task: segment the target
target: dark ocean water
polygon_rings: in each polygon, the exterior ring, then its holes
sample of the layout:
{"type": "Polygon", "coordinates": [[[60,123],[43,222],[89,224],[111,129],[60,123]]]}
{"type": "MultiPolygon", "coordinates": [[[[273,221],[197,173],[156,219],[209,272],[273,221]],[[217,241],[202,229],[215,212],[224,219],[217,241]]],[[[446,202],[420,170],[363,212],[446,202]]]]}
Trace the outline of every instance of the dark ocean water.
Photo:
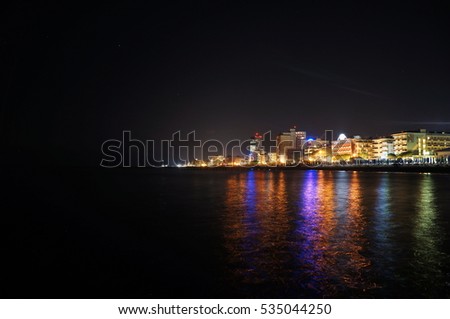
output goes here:
{"type": "Polygon", "coordinates": [[[105,298],[289,298],[302,297],[357,298],[450,298],[450,174],[387,173],[332,171],[133,169],[76,169],[28,170],[9,172],[6,179],[11,191],[4,196],[2,214],[10,217],[3,224],[7,237],[2,251],[8,284],[3,286],[2,297],[105,298]]]}

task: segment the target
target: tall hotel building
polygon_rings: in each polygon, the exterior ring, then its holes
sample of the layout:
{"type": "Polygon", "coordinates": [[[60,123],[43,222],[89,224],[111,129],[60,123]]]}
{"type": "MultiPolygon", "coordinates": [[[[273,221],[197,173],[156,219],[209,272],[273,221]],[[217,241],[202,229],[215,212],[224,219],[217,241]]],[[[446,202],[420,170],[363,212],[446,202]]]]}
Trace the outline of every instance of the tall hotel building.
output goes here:
{"type": "Polygon", "coordinates": [[[295,127],[289,130],[289,132],[285,132],[281,133],[277,136],[277,151],[278,159],[280,163],[284,164],[290,161],[298,160],[299,155],[296,156],[296,154],[300,154],[303,146],[306,140],[306,131],[297,131],[295,127]]]}
{"type": "Polygon", "coordinates": [[[388,159],[388,155],[390,154],[394,154],[394,138],[390,137],[379,137],[381,138],[377,138],[373,139],[373,158],[376,159],[382,159],[380,160],[388,159]]]}
{"type": "Polygon", "coordinates": [[[436,155],[436,151],[450,147],[450,133],[444,132],[429,132],[425,129],[421,129],[418,131],[405,131],[392,134],[394,141],[394,151],[395,155],[399,155],[408,153],[412,156],[421,157],[431,157],[436,155]]]}

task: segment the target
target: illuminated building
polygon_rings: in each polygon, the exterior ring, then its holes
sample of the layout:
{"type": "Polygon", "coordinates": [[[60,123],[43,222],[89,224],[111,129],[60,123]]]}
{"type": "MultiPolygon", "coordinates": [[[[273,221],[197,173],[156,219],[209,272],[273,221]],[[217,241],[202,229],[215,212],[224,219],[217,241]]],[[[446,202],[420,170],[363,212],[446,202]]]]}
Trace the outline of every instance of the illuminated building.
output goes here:
{"type": "Polygon", "coordinates": [[[303,146],[303,153],[306,160],[311,161],[330,162],[331,147],[329,146],[333,143],[319,138],[316,139],[310,138],[306,140],[303,146]]]}
{"type": "Polygon", "coordinates": [[[399,155],[404,154],[409,152],[412,155],[421,155],[419,151],[419,140],[422,141],[426,134],[426,129],[422,129],[417,132],[410,131],[406,131],[392,134],[394,141],[394,154],[399,155]]]}
{"type": "Polygon", "coordinates": [[[224,166],[226,163],[226,158],[222,155],[218,155],[220,156],[211,156],[209,157],[209,161],[208,166],[224,166]]]}
{"type": "Polygon", "coordinates": [[[371,139],[364,139],[359,136],[355,136],[352,140],[354,144],[354,152],[351,157],[367,159],[372,159],[373,157],[373,140],[371,139]]]}
{"type": "Polygon", "coordinates": [[[391,137],[379,137],[381,138],[377,138],[373,139],[373,158],[376,159],[387,159],[389,154],[394,154],[394,139],[391,137]]]}
{"type": "Polygon", "coordinates": [[[206,167],[207,165],[203,160],[195,159],[195,160],[187,164],[186,166],[191,167],[206,167]]]}
{"type": "Polygon", "coordinates": [[[335,161],[348,160],[352,158],[359,159],[366,159],[366,160],[374,158],[373,149],[374,141],[370,139],[361,138],[361,136],[355,136],[352,138],[347,138],[344,134],[340,134],[337,140],[332,143],[332,150],[335,161]]]}
{"type": "Polygon", "coordinates": [[[426,143],[427,149],[431,154],[435,154],[438,150],[442,150],[450,147],[450,133],[446,132],[428,132],[427,134],[427,138],[426,143]]]}
{"type": "Polygon", "coordinates": [[[332,161],[332,151],[333,133],[334,133],[333,130],[328,130],[330,129],[326,130],[325,131],[325,155],[326,153],[325,161],[329,163],[333,162],[332,161]]]}
{"type": "Polygon", "coordinates": [[[306,131],[297,131],[295,126],[287,132],[280,133],[277,137],[277,152],[279,161],[281,164],[292,163],[300,159],[302,151],[302,147],[306,140],[306,131]]]}
{"type": "Polygon", "coordinates": [[[255,133],[255,135],[251,137],[249,151],[250,151],[249,158],[249,162],[255,162],[261,163],[263,160],[265,163],[264,152],[264,151],[262,147],[262,141],[263,137],[259,133],[255,133]]]}
{"type": "Polygon", "coordinates": [[[246,162],[244,158],[240,156],[235,156],[232,161],[232,165],[235,166],[245,166],[246,164],[246,162]]]}
{"type": "Polygon", "coordinates": [[[252,136],[250,142],[250,152],[256,152],[260,150],[261,148],[261,144],[263,137],[259,133],[255,133],[255,136],[252,136]]]}
{"type": "Polygon", "coordinates": [[[340,134],[337,140],[332,143],[332,148],[333,156],[335,161],[346,160],[350,159],[353,155],[355,152],[355,144],[352,139],[347,138],[344,134],[340,134]]]}
{"type": "Polygon", "coordinates": [[[295,148],[298,149],[302,148],[302,147],[306,140],[306,132],[304,131],[296,131],[295,134],[295,148]]]}
{"type": "Polygon", "coordinates": [[[275,152],[271,152],[267,153],[267,159],[268,163],[273,164],[277,163],[277,153],[275,152]]]}
{"type": "Polygon", "coordinates": [[[425,129],[421,129],[418,131],[406,131],[392,134],[394,141],[394,153],[397,155],[402,155],[407,154],[411,157],[428,158],[434,156],[438,150],[444,149],[450,147],[450,133],[444,132],[429,132],[425,129]]]}

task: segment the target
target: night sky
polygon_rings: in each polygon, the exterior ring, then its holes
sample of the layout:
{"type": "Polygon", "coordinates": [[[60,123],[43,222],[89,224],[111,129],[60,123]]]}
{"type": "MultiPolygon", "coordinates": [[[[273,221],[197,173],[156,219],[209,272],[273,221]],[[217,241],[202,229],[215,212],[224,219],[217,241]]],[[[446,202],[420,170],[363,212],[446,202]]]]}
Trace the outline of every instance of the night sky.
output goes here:
{"type": "Polygon", "coordinates": [[[450,130],[450,10],[445,2],[407,2],[389,3],[359,1],[357,5],[348,2],[298,1],[285,2],[211,1],[152,1],[92,4],[86,5],[79,2],[45,5],[16,0],[10,7],[1,9],[1,59],[3,84],[0,91],[2,148],[12,154],[30,154],[54,163],[98,165],[101,156],[100,145],[105,139],[120,138],[123,130],[132,130],[133,137],[141,139],[167,139],[178,129],[185,133],[196,129],[198,138],[212,138],[226,141],[237,138],[246,139],[255,132],[284,132],[294,125],[314,136],[320,136],[326,128],[349,135],[379,136],[407,129],[450,130]]]}

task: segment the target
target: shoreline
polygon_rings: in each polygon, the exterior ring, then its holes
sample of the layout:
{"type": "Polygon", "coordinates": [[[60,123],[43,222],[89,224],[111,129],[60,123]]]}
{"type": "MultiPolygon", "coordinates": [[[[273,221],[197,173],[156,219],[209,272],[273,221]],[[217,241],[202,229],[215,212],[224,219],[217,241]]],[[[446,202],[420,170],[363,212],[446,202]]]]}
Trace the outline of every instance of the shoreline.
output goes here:
{"type": "Polygon", "coordinates": [[[262,166],[236,166],[198,167],[167,167],[171,169],[194,170],[268,170],[266,171],[275,170],[318,170],[341,171],[352,171],[375,172],[400,172],[423,173],[437,173],[450,174],[450,166],[403,165],[389,165],[384,166],[358,165],[326,166],[311,167],[297,165],[299,166],[278,166],[274,167],[262,166]]]}

